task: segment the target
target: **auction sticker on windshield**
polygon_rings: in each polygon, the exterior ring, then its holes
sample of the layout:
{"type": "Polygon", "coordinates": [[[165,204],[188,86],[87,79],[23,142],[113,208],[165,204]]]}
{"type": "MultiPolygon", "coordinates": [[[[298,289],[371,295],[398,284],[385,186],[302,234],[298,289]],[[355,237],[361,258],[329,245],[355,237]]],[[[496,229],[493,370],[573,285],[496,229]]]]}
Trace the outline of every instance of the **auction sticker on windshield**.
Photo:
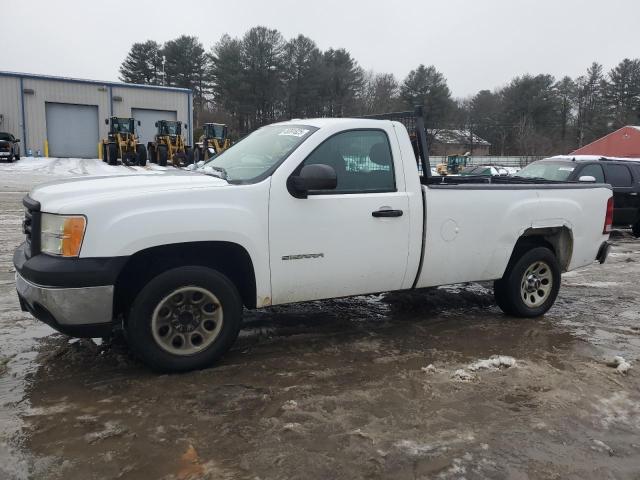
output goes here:
{"type": "Polygon", "coordinates": [[[561,171],[568,171],[570,172],[574,170],[574,168],[572,167],[559,167],[558,170],[561,171]]]}
{"type": "Polygon", "coordinates": [[[281,136],[287,136],[302,137],[309,131],[308,129],[300,128],[288,128],[277,134],[281,136]]]}

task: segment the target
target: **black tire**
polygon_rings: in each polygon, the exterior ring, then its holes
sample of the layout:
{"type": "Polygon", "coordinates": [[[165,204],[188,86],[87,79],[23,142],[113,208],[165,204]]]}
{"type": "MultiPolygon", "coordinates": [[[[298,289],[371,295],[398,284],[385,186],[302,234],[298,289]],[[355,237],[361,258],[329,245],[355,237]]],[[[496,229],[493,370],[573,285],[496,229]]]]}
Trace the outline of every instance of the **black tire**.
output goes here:
{"type": "Polygon", "coordinates": [[[153,144],[149,144],[147,148],[148,158],[149,162],[152,163],[157,163],[157,154],[155,146],[153,144]]]}
{"type": "Polygon", "coordinates": [[[131,151],[126,151],[123,155],[122,163],[127,166],[133,166],[137,165],[137,162],[136,157],[137,157],[136,153],[135,153],[131,151]]]}
{"type": "Polygon", "coordinates": [[[108,161],[107,156],[107,145],[103,143],[102,146],[102,161],[106,163],[108,161]]]}
{"type": "Polygon", "coordinates": [[[20,151],[18,151],[18,152],[15,156],[15,160],[18,161],[19,161],[21,157],[20,156],[20,151]]]}
{"type": "MultiPolygon", "coordinates": [[[[242,301],[234,284],[224,275],[212,269],[198,266],[185,266],[168,270],[158,275],[145,285],[135,299],[128,314],[126,326],[127,339],[132,349],[146,365],[155,370],[165,372],[181,372],[209,367],[229,349],[237,338],[242,322],[242,301]],[[169,352],[156,340],[152,330],[153,313],[172,292],[183,287],[194,287],[204,289],[216,296],[222,309],[222,326],[212,343],[202,350],[196,353],[181,355],[169,352]]],[[[171,335],[174,331],[170,329],[165,335],[171,335]]]]}
{"type": "Polygon", "coordinates": [[[198,163],[201,159],[202,154],[201,153],[200,148],[196,147],[194,147],[193,152],[194,163],[198,163]]]}
{"type": "Polygon", "coordinates": [[[172,161],[173,166],[178,168],[187,166],[187,157],[185,153],[183,152],[179,152],[175,154],[174,155],[172,161]]]}
{"type": "Polygon", "coordinates": [[[107,147],[107,159],[109,165],[114,165],[114,166],[118,164],[118,147],[114,144],[108,144],[107,147]]]}
{"type": "Polygon", "coordinates": [[[194,152],[192,148],[187,148],[186,151],[186,165],[190,165],[194,163],[194,152]]]}
{"type": "Polygon", "coordinates": [[[166,145],[160,144],[162,145],[158,145],[158,165],[161,166],[165,166],[167,165],[168,157],[168,149],[166,145]]]}
{"type": "Polygon", "coordinates": [[[136,161],[137,165],[142,166],[146,166],[147,160],[147,150],[145,146],[141,144],[137,144],[139,145],[136,145],[136,161]]]}
{"type": "Polygon", "coordinates": [[[632,227],[632,233],[634,237],[639,238],[640,238],[640,219],[639,221],[635,223],[632,227]]]}
{"type": "MultiPolygon", "coordinates": [[[[494,282],[494,295],[497,303],[504,313],[518,317],[530,318],[540,316],[547,312],[555,302],[560,287],[561,277],[560,266],[553,252],[545,247],[535,247],[530,249],[517,252],[509,264],[503,278],[494,282]],[[530,286],[534,290],[526,292],[525,274],[530,268],[534,268],[538,264],[540,277],[544,277],[542,282],[548,281],[545,285],[530,286]],[[547,266],[550,272],[545,271],[547,266]]],[[[537,273],[532,280],[533,285],[540,282],[537,273]]]]}

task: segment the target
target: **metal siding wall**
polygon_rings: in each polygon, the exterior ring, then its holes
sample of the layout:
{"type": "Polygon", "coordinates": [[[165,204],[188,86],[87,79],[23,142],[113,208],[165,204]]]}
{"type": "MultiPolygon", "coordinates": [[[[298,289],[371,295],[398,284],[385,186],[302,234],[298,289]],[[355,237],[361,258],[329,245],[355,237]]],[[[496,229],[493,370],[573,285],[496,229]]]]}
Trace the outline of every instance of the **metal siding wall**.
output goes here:
{"type": "MultiPolygon", "coordinates": [[[[66,82],[43,79],[36,79],[24,78],[24,89],[34,89],[34,94],[24,95],[26,124],[27,124],[28,146],[35,152],[39,149],[44,155],[44,143],[47,135],[46,122],[45,103],[48,102],[98,106],[98,112],[100,135],[106,135],[107,130],[103,120],[109,116],[109,94],[108,89],[101,91],[99,85],[66,82]]],[[[96,159],[98,154],[96,145],[96,159]]]]}
{"type": "Polygon", "coordinates": [[[0,77],[0,113],[5,118],[0,126],[0,131],[12,133],[15,137],[20,138],[23,143],[20,147],[23,154],[25,153],[23,133],[22,117],[20,95],[20,81],[18,78],[6,77],[0,77]]]}
{"type": "Polygon", "coordinates": [[[26,154],[26,147],[32,149],[34,153],[39,150],[44,153],[44,145],[46,138],[46,119],[45,102],[85,105],[93,105],[98,107],[100,138],[104,138],[107,134],[108,129],[103,120],[111,116],[111,106],[110,91],[114,97],[122,97],[122,101],[113,101],[113,116],[130,117],[132,108],[152,109],[176,111],[178,120],[189,125],[188,139],[192,134],[192,112],[190,106],[192,101],[190,92],[147,88],[139,88],[107,84],[103,86],[98,82],[84,83],[78,80],[68,81],[49,78],[32,78],[28,76],[22,77],[18,74],[8,76],[0,75],[0,113],[4,115],[4,122],[0,127],[0,131],[9,131],[22,140],[22,149],[26,154]],[[24,126],[22,121],[21,96],[20,82],[22,78],[23,88],[34,90],[34,94],[24,95],[24,126]],[[22,137],[25,129],[27,138],[22,137]]]}
{"type": "Polygon", "coordinates": [[[191,123],[189,117],[187,98],[190,92],[171,91],[156,89],[129,88],[125,86],[113,86],[113,97],[122,97],[122,101],[119,102],[113,101],[114,116],[131,117],[133,109],[143,109],[173,111],[177,112],[177,120],[189,125],[189,134],[185,136],[189,138],[191,130],[191,123]]]}

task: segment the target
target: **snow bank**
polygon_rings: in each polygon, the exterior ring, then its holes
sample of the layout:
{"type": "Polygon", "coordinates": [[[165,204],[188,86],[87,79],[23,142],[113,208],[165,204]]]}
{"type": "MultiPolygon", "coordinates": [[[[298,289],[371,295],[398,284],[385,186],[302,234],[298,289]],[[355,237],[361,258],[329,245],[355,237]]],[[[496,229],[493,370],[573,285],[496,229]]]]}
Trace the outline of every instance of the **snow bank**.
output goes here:
{"type": "Polygon", "coordinates": [[[57,158],[33,157],[23,157],[19,161],[11,163],[0,163],[0,173],[33,174],[50,175],[56,177],[74,176],[97,175],[101,176],[110,175],[121,175],[135,173],[160,173],[164,171],[173,169],[175,167],[161,167],[155,164],[148,164],[144,167],[130,167],[122,165],[115,166],[109,165],[99,159],[57,158]]]}

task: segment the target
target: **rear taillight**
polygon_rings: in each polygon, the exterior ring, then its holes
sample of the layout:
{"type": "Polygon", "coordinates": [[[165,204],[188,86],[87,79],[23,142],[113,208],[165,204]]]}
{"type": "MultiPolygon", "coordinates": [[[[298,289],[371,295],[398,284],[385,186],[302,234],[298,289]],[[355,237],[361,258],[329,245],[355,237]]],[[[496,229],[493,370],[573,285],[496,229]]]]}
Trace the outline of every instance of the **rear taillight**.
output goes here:
{"type": "Polygon", "coordinates": [[[609,197],[607,204],[606,213],[604,225],[603,234],[608,234],[611,232],[613,223],[613,216],[614,204],[613,197],[609,197]]]}

